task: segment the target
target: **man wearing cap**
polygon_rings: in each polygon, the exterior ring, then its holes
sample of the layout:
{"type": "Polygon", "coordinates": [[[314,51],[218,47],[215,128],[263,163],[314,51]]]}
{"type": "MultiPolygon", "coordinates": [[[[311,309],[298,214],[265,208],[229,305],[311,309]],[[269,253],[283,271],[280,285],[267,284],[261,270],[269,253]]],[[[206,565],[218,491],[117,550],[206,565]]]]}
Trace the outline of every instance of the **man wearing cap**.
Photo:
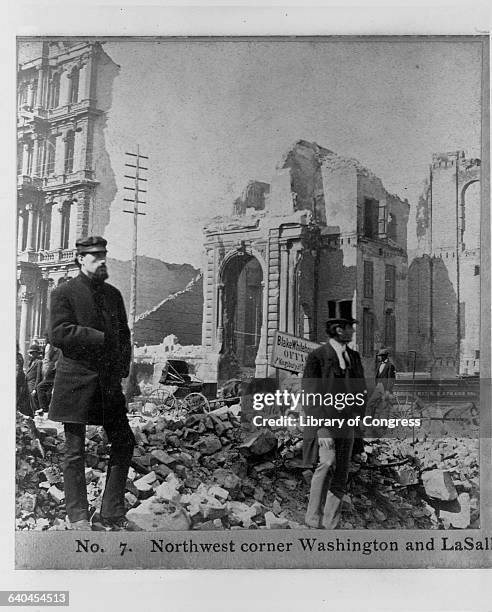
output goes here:
{"type": "Polygon", "coordinates": [[[379,407],[382,405],[384,400],[390,397],[395,383],[396,373],[394,364],[390,361],[389,356],[390,352],[388,348],[381,348],[377,354],[377,361],[375,377],[375,387],[368,402],[367,409],[367,415],[374,416],[379,407]]]}
{"type": "Polygon", "coordinates": [[[78,239],[76,259],[80,272],[78,276],[60,285],[52,292],[50,302],[50,342],[62,351],[57,364],[49,417],[53,420],[63,422],[65,431],[64,486],[67,514],[72,528],[79,530],[90,529],[85,474],[85,432],[87,424],[103,425],[111,446],[108,470],[100,513],[102,528],[109,530],[133,529],[133,525],[125,517],[124,497],[126,481],[135,443],[126,414],[126,404],[120,380],[128,376],[131,356],[130,335],[123,299],[119,291],[111,285],[104,282],[108,276],[106,265],[106,240],[99,236],[78,239]]]}
{"type": "Polygon", "coordinates": [[[35,343],[30,346],[28,351],[29,359],[25,376],[29,397],[31,417],[40,409],[37,393],[37,387],[42,379],[42,350],[38,344],[35,343]]]}
{"type": "MultiPolygon", "coordinates": [[[[316,466],[311,483],[309,499],[305,522],[309,527],[332,529],[336,528],[340,519],[341,501],[345,492],[354,441],[354,428],[347,425],[347,419],[363,413],[364,406],[348,406],[349,402],[341,409],[321,403],[306,402],[304,409],[306,416],[311,416],[317,419],[345,419],[343,427],[305,426],[303,433],[303,457],[305,465],[316,466]]],[[[307,358],[303,376],[302,386],[305,398],[307,393],[315,393],[325,397],[339,393],[348,394],[367,393],[363,369],[359,353],[349,347],[354,332],[353,325],[356,319],[329,319],[326,324],[326,331],[329,337],[328,342],[310,353],[307,358]]]]}

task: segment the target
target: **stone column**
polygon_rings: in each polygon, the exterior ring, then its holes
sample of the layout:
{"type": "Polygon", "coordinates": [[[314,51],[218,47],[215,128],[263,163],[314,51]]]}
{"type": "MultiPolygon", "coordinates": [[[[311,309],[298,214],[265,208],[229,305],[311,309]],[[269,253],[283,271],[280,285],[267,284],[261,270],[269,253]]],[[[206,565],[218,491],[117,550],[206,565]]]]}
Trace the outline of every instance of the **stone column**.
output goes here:
{"type": "Polygon", "coordinates": [[[54,211],[52,208],[52,225],[50,245],[51,250],[61,249],[62,227],[63,204],[54,202],[54,211]]]}
{"type": "Polygon", "coordinates": [[[81,95],[79,99],[87,100],[91,98],[92,90],[92,75],[94,64],[92,54],[88,59],[86,63],[81,71],[81,75],[80,90],[81,95]]]}
{"type": "Polygon", "coordinates": [[[71,204],[69,222],[69,229],[68,248],[71,249],[75,248],[75,244],[77,237],[77,222],[78,202],[75,198],[71,200],[71,204]]]}
{"type": "MultiPolygon", "coordinates": [[[[260,333],[260,340],[255,361],[256,370],[255,375],[259,377],[264,377],[268,376],[268,349],[267,345],[268,325],[268,297],[267,284],[264,277],[261,283],[262,291],[262,321],[260,333]]],[[[268,271],[268,266],[265,267],[268,271]]]]}
{"type": "Polygon", "coordinates": [[[64,70],[60,76],[60,89],[59,106],[63,106],[68,104],[69,102],[70,80],[68,74],[68,70],[64,70]]]}
{"type": "Polygon", "coordinates": [[[17,247],[18,251],[22,251],[23,250],[23,246],[24,228],[25,227],[24,222],[24,217],[25,213],[26,212],[22,211],[18,214],[18,236],[17,247]]]}
{"type": "Polygon", "coordinates": [[[66,132],[64,132],[61,137],[56,137],[55,146],[56,146],[55,155],[55,169],[54,174],[58,176],[64,174],[65,150],[65,142],[66,132]]]}
{"type": "Polygon", "coordinates": [[[296,251],[292,246],[289,253],[288,287],[288,295],[287,318],[287,330],[289,334],[294,334],[295,300],[295,261],[296,251]]]}
{"type": "Polygon", "coordinates": [[[27,102],[28,106],[32,109],[34,105],[35,100],[34,99],[34,82],[32,79],[28,84],[28,91],[27,102]]]}
{"type": "Polygon", "coordinates": [[[33,204],[27,204],[26,208],[28,212],[28,219],[27,242],[27,250],[34,250],[35,248],[36,233],[35,228],[35,213],[33,204]]]}
{"type": "Polygon", "coordinates": [[[34,144],[32,168],[32,176],[39,176],[38,169],[39,157],[41,153],[41,147],[42,139],[40,136],[36,136],[34,140],[34,144]]]}
{"type": "Polygon", "coordinates": [[[222,349],[224,328],[223,327],[223,305],[224,283],[218,283],[217,288],[217,326],[216,345],[216,349],[220,351],[222,349]]]}
{"type": "Polygon", "coordinates": [[[42,108],[43,106],[44,83],[44,71],[41,67],[38,71],[38,82],[37,93],[35,103],[36,108],[42,108]]]}
{"type": "Polygon", "coordinates": [[[30,307],[30,304],[32,300],[32,294],[27,291],[23,286],[21,296],[21,314],[20,318],[19,341],[19,345],[22,353],[25,355],[27,352],[26,342],[28,341],[28,323],[30,307]]]}
{"type": "Polygon", "coordinates": [[[29,148],[29,143],[25,142],[23,145],[22,169],[22,175],[25,175],[24,176],[28,174],[28,170],[29,148]]]}
{"type": "Polygon", "coordinates": [[[287,329],[287,314],[288,292],[289,255],[288,250],[287,243],[285,242],[280,243],[280,301],[279,306],[280,310],[279,315],[279,330],[285,332],[287,329]]]}

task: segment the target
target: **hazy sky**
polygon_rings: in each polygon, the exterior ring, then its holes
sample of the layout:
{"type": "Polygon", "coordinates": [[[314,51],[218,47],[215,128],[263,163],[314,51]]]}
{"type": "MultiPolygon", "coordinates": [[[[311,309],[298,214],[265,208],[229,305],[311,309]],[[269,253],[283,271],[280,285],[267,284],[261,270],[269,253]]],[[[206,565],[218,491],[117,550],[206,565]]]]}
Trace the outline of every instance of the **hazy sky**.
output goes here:
{"type": "Polygon", "coordinates": [[[131,258],[131,215],[122,214],[123,150],[135,150],[137,142],[149,159],[147,206],[141,206],[148,216],[140,218],[139,253],[172,262],[189,262],[200,267],[203,223],[217,214],[229,214],[234,200],[250,179],[269,181],[283,155],[297,139],[311,140],[344,156],[355,157],[380,177],[387,190],[409,199],[412,207],[409,223],[409,240],[414,239],[415,207],[433,152],[464,149],[469,156],[480,157],[480,102],[481,44],[468,42],[340,42],[213,41],[107,42],[104,49],[122,69],[114,82],[113,103],[107,122],[106,141],[119,189],[111,208],[111,220],[106,232],[111,245],[111,255],[121,259],[131,258]]]}

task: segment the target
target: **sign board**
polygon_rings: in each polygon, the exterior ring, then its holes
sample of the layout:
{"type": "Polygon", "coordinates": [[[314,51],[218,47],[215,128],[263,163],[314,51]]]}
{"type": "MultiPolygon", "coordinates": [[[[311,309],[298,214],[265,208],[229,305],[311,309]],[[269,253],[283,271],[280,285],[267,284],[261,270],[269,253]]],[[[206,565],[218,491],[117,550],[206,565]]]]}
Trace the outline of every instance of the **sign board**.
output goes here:
{"type": "Polygon", "coordinates": [[[307,356],[309,353],[321,345],[277,330],[274,335],[274,341],[270,364],[274,367],[292,372],[301,373],[303,372],[307,356]]]}

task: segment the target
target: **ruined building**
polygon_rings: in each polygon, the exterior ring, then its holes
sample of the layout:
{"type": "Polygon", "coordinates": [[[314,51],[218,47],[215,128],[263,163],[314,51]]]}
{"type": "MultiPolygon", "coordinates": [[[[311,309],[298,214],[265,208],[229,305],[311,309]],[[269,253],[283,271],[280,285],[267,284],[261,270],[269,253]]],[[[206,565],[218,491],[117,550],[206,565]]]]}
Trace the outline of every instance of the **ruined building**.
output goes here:
{"type": "MultiPolygon", "coordinates": [[[[18,304],[17,321],[20,347],[23,352],[32,340],[42,340],[45,329],[48,294],[53,287],[76,273],[73,248],[76,238],[103,232],[109,220],[109,207],[116,193],[116,185],[108,156],[105,149],[104,134],[107,112],[111,108],[112,83],[120,69],[104,51],[100,43],[74,42],[40,42],[31,45],[29,60],[24,57],[18,68],[18,161],[17,165],[18,185],[18,304]]],[[[25,50],[20,42],[19,57],[23,57],[25,50]]]]}
{"type": "Polygon", "coordinates": [[[250,182],[241,197],[234,202],[232,215],[215,218],[205,229],[204,304],[202,344],[209,354],[208,375],[210,380],[223,379],[236,374],[274,377],[276,370],[269,365],[275,329],[318,342],[326,341],[324,328],[327,317],[354,316],[359,322],[353,342],[361,353],[368,376],[374,371],[374,352],[383,345],[391,346],[397,365],[406,364],[408,335],[407,323],[407,227],[409,204],[384,189],[381,180],[355,160],[345,159],[314,143],[299,140],[284,157],[271,183],[250,182]]]}
{"type": "Polygon", "coordinates": [[[425,188],[417,207],[417,223],[418,255],[411,263],[409,269],[409,348],[416,351],[420,362],[420,369],[431,371],[434,376],[475,375],[479,373],[480,353],[480,192],[481,164],[479,159],[467,159],[463,150],[447,153],[434,154],[425,188]]]}

